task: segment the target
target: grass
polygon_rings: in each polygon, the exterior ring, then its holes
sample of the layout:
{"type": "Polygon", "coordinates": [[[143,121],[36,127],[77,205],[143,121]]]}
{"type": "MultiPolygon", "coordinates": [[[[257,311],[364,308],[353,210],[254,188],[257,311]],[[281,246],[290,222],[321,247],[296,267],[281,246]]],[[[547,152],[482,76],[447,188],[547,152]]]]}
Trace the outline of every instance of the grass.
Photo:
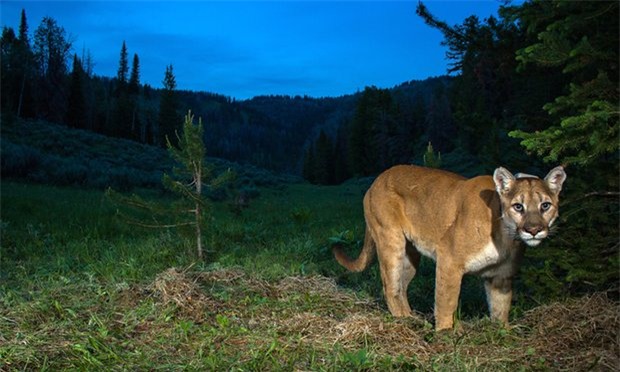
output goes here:
{"type": "MultiPolygon", "coordinates": [[[[321,187],[299,184],[260,189],[260,196],[240,215],[231,214],[226,202],[214,203],[208,231],[206,264],[195,262],[191,237],[183,231],[138,229],[115,218],[117,207],[107,201],[102,191],[2,182],[0,269],[0,370],[417,370],[602,370],[618,368],[618,305],[601,294],[527,309],[521,307],[511,329],[506,329],[486,319],[483,292],[479,282],[471,277],[464,285],[460,315],[461,333],[436,333],[432,330],[433,264],[425,261],[410,291],[410,299],[418,315],[410,319],[393,319],[384,307],[377,264],[362,274],[347,273],[335,263],[328,248],[330,236],[346,236],[355,242],[363,237],[361,202],[364,185],[349,184],[337,187],[321,187]]],[[[141,194],[166,203],[166,196],[143,190],[141,194]]]]}

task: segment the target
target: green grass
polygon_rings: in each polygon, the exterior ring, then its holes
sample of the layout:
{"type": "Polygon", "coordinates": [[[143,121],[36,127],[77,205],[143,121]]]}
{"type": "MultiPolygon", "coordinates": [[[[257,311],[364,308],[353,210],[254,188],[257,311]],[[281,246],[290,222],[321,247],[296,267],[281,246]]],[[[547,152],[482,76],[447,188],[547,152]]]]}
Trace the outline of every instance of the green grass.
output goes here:
{"type": "MultiPolygon", "coordinates": [[[[393,319],[385,309],[377,265],[360,274],[350,274],[336,264],[328,247],[330,236],[347,235],[355,241],[363,238],[362,196],[363,186],[352,184],[335,187],[319,187],[302,184],[260,189],[261,196],[239,215],[230,213],[228,203],[214,203],[206,234],[207,262],[196,263],[191,236],[184,231],[139,229],[116,217],[117,206],[105,198],[102,191],[3,182],[1,203],[0,282],[0,370],[421,370],[484,370],[605,368],[617,361],[617,337],[613,337],[617,324],[617,305],[603,299],[560,305],[561,316],[551,310],[529,312],[514,322],[517,326],[509,331],[486,319],[483,291],[477,279],[469,279],[464,285],[460,311],[462,334],[433,333],[431,322],[433,295],[433,263],[425,261],[410,290],[410,301],[419,314],[409,320],[393,319]],[[582,327],[566,337],[566,325],[549,325],[553,318],[581,319],[582,327]],[[596,315],[583,315],[588,306],[598,309],[596,315]],[[558,341],[563,336],[573,342],[558,341]]],[[[171,201],[157,192],[142,190],[140,195],[165,203],[171,201]]]]}

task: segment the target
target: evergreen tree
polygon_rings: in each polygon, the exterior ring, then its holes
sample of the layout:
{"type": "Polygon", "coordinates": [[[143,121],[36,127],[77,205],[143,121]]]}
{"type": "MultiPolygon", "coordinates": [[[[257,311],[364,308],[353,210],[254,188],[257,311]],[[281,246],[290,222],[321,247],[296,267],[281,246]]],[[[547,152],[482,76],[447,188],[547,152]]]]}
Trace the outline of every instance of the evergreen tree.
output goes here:
{"type": "Polygon", "coordinates": [[[134,139],[133,132],[135,102],[130,96],[127,77],[129,72],[128,61],[128,54],[125,41],[123,41],[120,54],[119,65],[117,76],[117,85],[115,93],[115,102],[113,114],[113,121],[110,130],[110,135],[122,138],[134,139]]]}
{"type": "Polygon", "coordinates": [[[314,168],[315,170],[315,155],[314,146],[315,145],[311,144],[306,151],[304,157],[304,161],[302,170],[302,174],[303,178],[309,182],[314,183],[315,181],[314,168]]]}
{"type": "Polygon", "coordinates": [[[26,13],[24,9],[22,9],[21,14],[19,28],[18,40],[22,43],[26,45],[30,44],[28,33],[28,25],[27,20],[26,13]]]}
{"type": "Polygon", "coordinates": [[[20,63],[17,65],[19,70],[18,73],[19,91],[16,115],[21,117],[25,110],[26,112],[26,116],[34,116],[33,107],[33,102],[31,82],[33,75],[34,62],[28,34],[28,24],[25,10],[22,8],[19,27],[18,42],[18,48],[17,52],[20,63]]]}
{"type": "Polygon", "coordinates": [[[82,67],[87,77],[92,77],[95,63],[94,63],[92,55],[89,49],[83,48],[82,55],[81,57],[82,67]]]}
{"type": "Polygon", "coordinates": [[[441,154],[439,151],[436,155],[432,145],[431,142],[429,142],[425,153],[423,157],[423,162],[424,166],[432,168],[440,168],[441,166],[441,154]]]}
{"type": "Polygon", "coordinates": [[[523,5],[519,12],[520,18],[529,32],[535,34],[538,41],[518,51],[517,56],[522,70],[527,69],[529,64],[559,69],[571,79],[562,94],[543,107],[554,119],[554,124],[543,130],[532,132],[519,130],[511,132],[511,136],[522,139],[522,145],[528,150],[544,157],[546,161],[585,165],[591,164],[608,154],[613,154],[616,159],[619,146],[619,102],[618,87],[619,83],[618,66],[619,5],[618,1],[582,2],[536,1],[523,5]]]}
{"type": "MultiPolygon", "coordinates": [[[[596,2],[542,1],[533,0],[517,6],[500,7],[500,21],[491,18],[483,24],[469,18],[463,26],[450,27],[429,15],[422,3],[417,7],[426,22],[443,32],[456,70],[462,73],[455,78],[452,99],[462,145],[474,153],[481,147],[485,155],[478,159],[491,158],[486,155],[500,154],[502,163],[516,164],[521,159],[525,159],[506,135],[523,140],[521,144],[531,153],[539,155],[549,162],[571,165],[569,186],[565,189],[561,234],[564,239],[551,241],[545,249],[529,251],[530,264],[524,266],[524,281],[533,292],[544,293],[544,297],[561,296],[570,293],[617,288],[618,278],[618,151],[619,147],[618,128],[618,33],[618,2],[600,1],[596,2]],[[498,144],[496,150],[487,145],[493,142],[498,144]]],[[[525,164],[531,169],[537,169],[538,163],[530,157],[525,164]]]]}
{"type": "Polygon", "coordinates": [[[336,140],[334,146],[334,158],[333,162],[334,172],[334,183],[339,184],[350,178],[347,165],[347,145],[346,141],[347,135],[345,131],[348,126],[346,125],[342,125],[339,130],[337,134],[336,140]]]}
{"type": "Polygon", "coordinates": [[[193,220],[189,223],[194,226],[198,258],[202,260],[204,256],[203,242],[203,233],[205,216],[209,211],[207,201],[203,194],[206,188],[214,189],[229,181],[231,176],[230,170],[216,176],[214,175],[212,169],[205,162],[205,148],[203,140],[203,126],[200,118],[197,126],[193,122],[193,115],[189,111],[183,125],[181,134],[177,136],[174,146],[168,138],[167,145],[169,153],[179,166],[173,170],[173,175],[164,174],[163,181],[164,186],[181,196],[183,203],[188,206],[181,211],[193,213],[193,220]]]}
{"type": "Polygon", "coordinates": [[[443,84],[437,86],[434,90],[430,100],[425,118],[426,133],[430,142],[434,143],[437,148],[445,153],[449,152],[454,148],[453,143],[455,136],[455,130],[449,101],[443,84]]]}
{"type": "Polygon", "coordinates": [[[69,52],[71,48],[71,43],[67,38],[64,28],[58,25],[56,21],[50,17],[44,17],[40,24],[35,31],[34,38],[34,46],[33,50],[38,78],[37,98],[38,114],[52,121],[61,122],[65,119],[65,113],[64,111],[67,106],[67,86],[66,82],[67,70],[67,61],[69,57],[69,52]]]}
{"type": "Polygon", "coordinates": [[[179,200],[174,203],[163,206],[158,203],[145,200],[135,194],[129,197],[124,196],[111,189],[107,189],[106,196],[120,207],[129,207],[132,211],[127,215],[119,208],[118,213],[130,224],[150,228],[180,228],[189,227],[193,228],[193,236],[195,240],[197,256],[201,260],[205,260],[204,237],[205,227],[212,219],[210,215],[209,200],[205,195],[208,191],[213,191],[231,181],[234,175],[229,169],[217,175],[213,171],[213,166],[207,163],[205,158],[204,131],[201,119],[196,126],[193,121],[194,116],[189,111],[182,126],[181,133],[177,133],[176,146],[168,140],[167,145],[169,154],[176,164],[171,173],[165,173],[162,178],[163,186],[179,196],[179,200]],[[148,222],[143,221],[144,211],[150,216],[148,222]]]}
{"type": "Polygon", "coordinates": [[[139,58],[137,54],[134,54],[133,59],[131,72],[130,76],[128,89],[130,94],[139,94],[140,76],[139,58]]]}
{"type": "Polygon", "coordinates": [[[0,38],[1,56],[0,60],[1,66],[1,72],[2,79],[0,79],[1,93],[0,98],[2,101],[2,114],[15,113],[16,109],[16,97],[15,93],[17,88],[18,82],[17,74],[14,69],[14,62],[17,62],[16,43],[17,39],[14,30],[9,27],[3,27],[1,40],[0,38]]]}
{"type": "MultiPolygon", "coordinates": [[[[466,151],[476,156],[484,168],[493,169],[507,154],[516,153],[519,149],[518,142],[508,139],[507,132],[526,117],[539,117],[538,106],[533,99],[527,105],[524,101],[524,97],[536,98],[539,92],[549,92],[549,88],[535,90],[535,94],[531,94],[532,86],[530,82],[554,82],[548,77],[519,77],[515,72],[516,66],[515,53],[525,40],[524,32],[518,27],[518,22],[506,12],[504,8],[500,8],[500,18],[490,17],[482,22],[475,16],[468,17],[461,25],[450,26],[432,15],[422,3],[418,3],[417,12],[427,24],[441,31],[445,37],[442,44],[448,47],[447,58],[451,61],[449,71],[460,73],[454,80],[449,93],[452,118],[434,118],[437,123],[455,124],[446,128],[432,128],[429,139],[443,151],[449,150],[445,146],[447,140],[455,138],[451,145],[459,146],[466,151]]],[[[429,114],[435,116],[439,107],[441,112],[447,113],[445,102],[434,97],[429,114]]]]}
{"type": "Polygon", "coordinates": [[[374,87],[367,87],[362,94],[357,104],[356,110],[351,123],[349,142],[349,166],[352,174],[359,176],[366,176],[378,173],[394,162],[390,153],[395,126],[398,121],[396,107],[388,90],[374,87]]]}
{"type": "Polygon", "coordinates": [[[123,90],[126,84],[129,70],[128,61],[128,54],[126,44],[124,40],[123,42],[120,54],[119,67],[117,73],[117,77],[119,86],[119,90],[123,90]]]}
{"type": "Polygon", "coordinates": [[[172,146],[177,146],[177,139],[176,132],[179,128],[178,101],[175,90],[176,88],[176,82],[173,70],[173,65],[166,66],[165,74],[163,82],[164,87],[161,93],[159,115],[159,139],[161,145],[165,145],[169,141],[172,146]]]}
{"type": "Polygon", "coordinates": [[[141,124],[140,115],[139,94],[140,90],[139,73],[139,59],[137,54],[134,54],[132,64],[132,68],[128,88],[128,92],[131,103],[132,110],[131,121],[131,139],[140,140],[144,141],[144,131],[141,124]]]}
{"type": "Polygon", "coordinates": [[[334,150],[332,141],[322,129],[319,136],[317,139],[315,148],[316,150],[314,158],[314,182],[319,184],[328,185],[334,183],[334,150]]]}
{"type": "Polygon", "coordinates": [[[68,100],[67,117],[66,121],[69,126],[75,128],[86,128],[86,107],[84,91],[84,82],[85,76],[81,62],[76,55],[74,55],[72,72],[70,77],[69,96],[68,100]]]}

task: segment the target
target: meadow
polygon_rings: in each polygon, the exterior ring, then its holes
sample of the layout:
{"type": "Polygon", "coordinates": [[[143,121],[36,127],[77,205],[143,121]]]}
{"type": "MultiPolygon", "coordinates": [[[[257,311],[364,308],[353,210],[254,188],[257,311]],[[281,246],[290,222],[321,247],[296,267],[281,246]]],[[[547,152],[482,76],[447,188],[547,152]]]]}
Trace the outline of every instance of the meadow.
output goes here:
{"type": "MultiPolygon", "coordinates": [[[[517,284],[518,294],[511,318],[512,328],[506,329],[488,320],[482,286],[477,278],[469,278],[464,284],[458,314],[460,332],[435,333],[432,328],[433,280],[434,263],[425,261],[409,292],[416,316],[406,320],[391,318],[383,300],[377,265],[360,274],[348,273],[331,258],[330,243],[339,240],[356,253],[363,235],[361,199],[368,182],[352,182],[337,186],[317,186],[293,182],[258,187],[249,207],[236,214],[227,201],[213,202],[207,227],[206,262],[197,262],[190,233],[176,229],[145,229],[127,224],[117,213],[120,207],[107,199],[103,190],[71,186],[53,186],[11,181],[2,181],[0,272],[0,370],[431,370],[615,370],[618,366],[618,306],[601,293],[555,302],[537,303],[527,296],[521,280],[517,284]]],[[[165,204],[171,196],[153,189],[135,189],[138,194],[165,204]]]]}

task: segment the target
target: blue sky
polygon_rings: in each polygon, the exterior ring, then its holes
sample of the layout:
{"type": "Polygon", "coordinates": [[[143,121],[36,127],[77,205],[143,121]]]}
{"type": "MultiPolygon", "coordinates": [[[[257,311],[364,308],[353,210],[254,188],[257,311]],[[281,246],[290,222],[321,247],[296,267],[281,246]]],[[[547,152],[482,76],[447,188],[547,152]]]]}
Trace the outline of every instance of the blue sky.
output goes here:
{"type": "MultiPolygon", "coordinates": [[[[72,39],[75,52],[81,55],[83,49],[89,50],[95,62],[94,71],[97,75],[116,76],[122,41],[126,42],[130,60],[136,52],[141,62],[141,82],[161,88],[166,65],[172,64],[179,89],[214,92],[241,99],[266,94],[307,95],[315,97],[336,96],[352,93],[371,85],[386,88],[408,81],[440,75],[446,73],[445,48],[440,45],[442,37],[439,32],[425,25],[415,13],[416,1],[125,1],[1,1],[1,25],[18,28],[21,9],[25,9],[31,35],[44,16],[50,16],[63,26],[72,39]]],[[[496,13],[501,3],[497,0],[461,1],[424,0],[431,13],[451,24],[461,23],[467,16],[474,14],[483,19],[496,13]]]]}

